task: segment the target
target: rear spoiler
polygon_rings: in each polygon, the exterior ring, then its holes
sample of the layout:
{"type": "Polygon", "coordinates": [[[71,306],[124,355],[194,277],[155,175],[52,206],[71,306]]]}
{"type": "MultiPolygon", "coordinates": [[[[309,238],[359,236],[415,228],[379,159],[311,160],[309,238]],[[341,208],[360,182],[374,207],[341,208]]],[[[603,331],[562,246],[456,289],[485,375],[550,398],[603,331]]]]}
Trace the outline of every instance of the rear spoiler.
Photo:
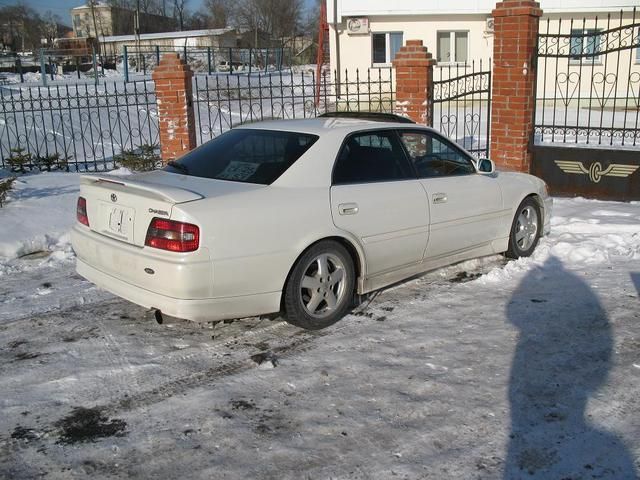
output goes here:
{"type": "Polygon", "coordinates": [[[80,185],[89,185],[113,189],[114,190],[124,192],[132,190],[145,193],[147,197],[152,197],[174,203],[182,203],[197,200],[204,198],[201,194],[187,189],[163,185],[161,184],[129,179],[125,176],[90,174],[85,174],[80,176],[80,185]]]}

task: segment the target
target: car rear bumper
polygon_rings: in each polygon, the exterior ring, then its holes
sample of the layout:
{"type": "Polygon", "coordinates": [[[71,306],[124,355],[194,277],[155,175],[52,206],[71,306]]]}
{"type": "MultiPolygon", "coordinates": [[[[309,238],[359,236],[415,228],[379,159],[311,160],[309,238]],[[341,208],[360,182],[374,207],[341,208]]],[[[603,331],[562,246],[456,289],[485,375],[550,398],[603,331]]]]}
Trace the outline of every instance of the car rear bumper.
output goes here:
{"type": "Polygon", "coordinates": [[[190,254],[175,254],[128,244],[98,234],[81,225],[72,228],[71,236],[72,244],[77,256],[77,272],[98,286],[120,297],[147,308],[155,308],[170,316],[197,321],[208,321],[255,316],[279,311],[281,291],[239,296],[216,297],[213,292],[213,269],[208,250],[202,249],[190,254]]]}
{"type": "Polygon", "coordinates": [[[100,287],[120,297],[146,308],[155,308],[170,316],[200,322],[256,316],[279,311],[281,292],[277,292],[237,297],[196,299],[179,299],[158,294],[133,285],[98,270],[78,258],[76,268],[78,274],[100,287]]]}

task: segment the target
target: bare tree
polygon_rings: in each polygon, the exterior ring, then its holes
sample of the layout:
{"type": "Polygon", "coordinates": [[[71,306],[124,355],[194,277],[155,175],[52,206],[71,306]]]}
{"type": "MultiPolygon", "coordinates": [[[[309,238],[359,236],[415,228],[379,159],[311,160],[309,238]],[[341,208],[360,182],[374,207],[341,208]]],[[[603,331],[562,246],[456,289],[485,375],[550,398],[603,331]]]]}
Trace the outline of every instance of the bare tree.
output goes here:
{"type": "Polygon", "coordinates": [[[41,47],[41,40],[44,36],[51,43],[53,39],[71,29],[61,24],[61,19],[56,15],[52,15],[50,11],[46,13],[44,19],[40,17],[36,11],[24,4],[0,6],[0,47],[16,51],[35,50],[41,47]]]}
{"type": "Polygon", "coordinates": [[[38,13],[28,6],[23,4],[0,6],[0,34],[3,46],[15,51],[35,50],[40,47],[40,41],[42,34],[42,21],[38,13]]]}
{"type": "Polygon", "coordinates": [[[186,11],[186,4],[188,0],[173,0],[173,16],[177,21],[181,32],[184,28],[186,11]]]}
{"type": "Polygon", "coordinates": [[[211,28],[224,28],[228,26],[234,14],[234,0],[205,0],[204,4],[204,8],[209,19],[208,24],[211,28]]]}
{"type": "Polygon", "coordinates": [[[54,39],[59,37],[60,28],[59,27],[62,22],[61,18],[58,15],[54,14],[49,10],[44,15],[42,22],[42,32],[45,39],[49,48],[53,43],[54,39]]]}
{"type": "Polygon", "coordinates": [[[185,16],[184,26],[188,30],[198,30],[210,28],[212,20],[210,16],[205,12],[202,9],[191,14],[185,16]]]}
{"type": "Polygon", "coordinates": [[[299,29],[303,11],[302,4],[302,0],[240,0],[236,12],[236,16],[239,24],[256,32],[256,41],[258,30],[271,35],[272,37],[280,39],[286,36],[294,35],[299,29]]]}

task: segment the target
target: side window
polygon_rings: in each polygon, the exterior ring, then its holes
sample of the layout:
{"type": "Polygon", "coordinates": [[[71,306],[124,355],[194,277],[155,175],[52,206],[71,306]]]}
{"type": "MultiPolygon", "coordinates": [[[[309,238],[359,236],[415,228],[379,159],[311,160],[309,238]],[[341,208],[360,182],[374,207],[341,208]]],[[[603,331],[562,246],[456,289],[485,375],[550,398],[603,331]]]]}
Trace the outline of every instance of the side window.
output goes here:
{"type": "Polygon", "coordinates": [[[475,169],[470,158],[462,152],[437,135],[429,132],[404,131],[400,133],[400,137],[420,178],[426,178],[443,176],[460,175],[475,173],[475,169]]]}
{"type": "Polygon", "coordinates": [[[386,131],[379,132],[367,132],[351,135],[344,144],[337,158],[333,174],[333,184],[342,184],[375,182],[401,180],[415,177],[407,160],[400,143],[394,132],[386,131]]]}

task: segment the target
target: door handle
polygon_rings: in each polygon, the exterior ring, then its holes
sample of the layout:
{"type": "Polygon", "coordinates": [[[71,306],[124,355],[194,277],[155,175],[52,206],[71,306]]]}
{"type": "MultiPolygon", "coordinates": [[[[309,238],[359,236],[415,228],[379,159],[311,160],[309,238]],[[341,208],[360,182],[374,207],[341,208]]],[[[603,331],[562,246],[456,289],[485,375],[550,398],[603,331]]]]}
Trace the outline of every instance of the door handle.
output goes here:
{"type": "Polygon", "coordinates": [[[436,193],[432,195],[433,201],[433,203],[436,204],[442,203],[446,203],[448,199],[446,193],[436,193]]]}
{"type": "Polygon", "coordinates": [[[358,213],[359,209],[357,204],[355,203],[346,203],[342,204],[338,204],[338,211],[340,215],[353,215],[358,213]]]}

